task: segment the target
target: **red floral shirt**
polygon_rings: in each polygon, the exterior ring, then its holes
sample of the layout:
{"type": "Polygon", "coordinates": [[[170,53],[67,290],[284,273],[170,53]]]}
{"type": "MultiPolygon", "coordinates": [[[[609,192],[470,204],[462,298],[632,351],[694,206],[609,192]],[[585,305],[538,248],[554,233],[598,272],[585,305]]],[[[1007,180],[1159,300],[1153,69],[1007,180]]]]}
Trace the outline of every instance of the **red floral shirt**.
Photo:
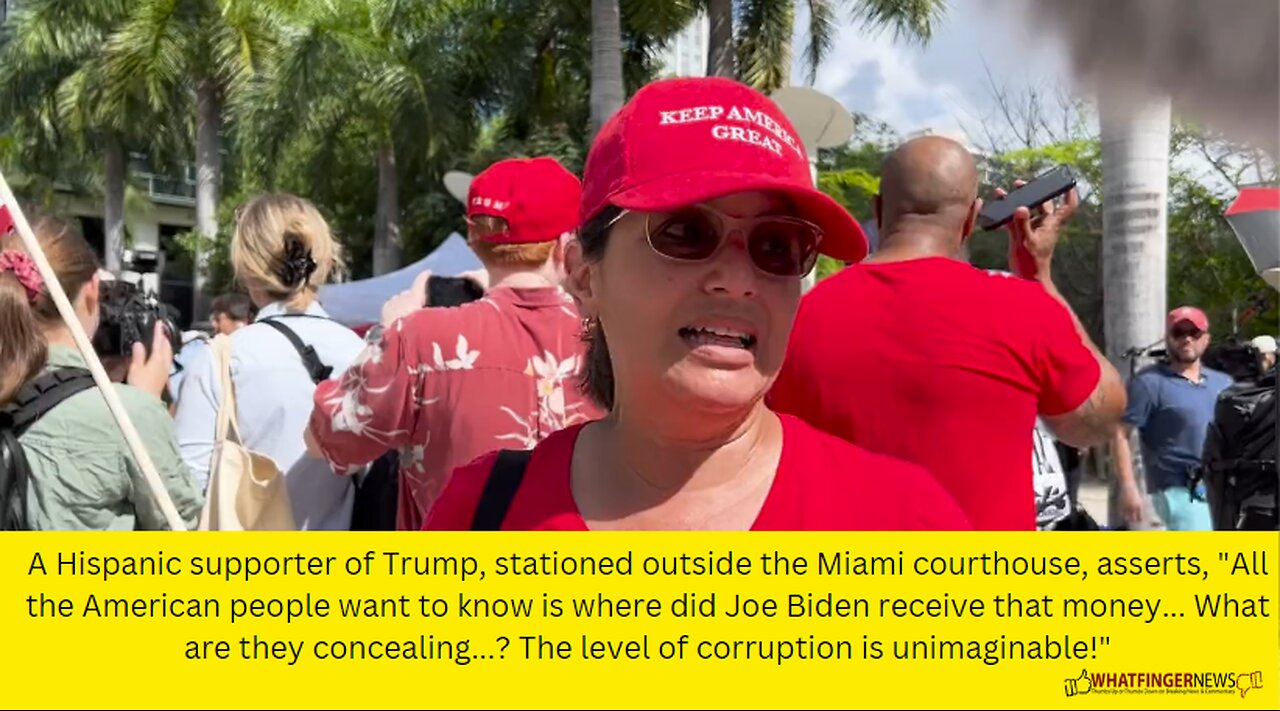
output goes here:
{"type": "Polygon", "coordinates": [[[576,383],[585,348],[580,338],[580,319],[571,298],[561,289],[497,287],[480,300],[458,307],[423,309],[394,323],[366,348],[341,379],[322,383],[316,391],[311,428],[321,450],[337,472],[354,472],[393,448],[399,451],[401,471],[397,528],[417,531],[454,469],[496,449],[530,449],[552,432],[602,416],[603,412],[580,391],[576,383]]]}

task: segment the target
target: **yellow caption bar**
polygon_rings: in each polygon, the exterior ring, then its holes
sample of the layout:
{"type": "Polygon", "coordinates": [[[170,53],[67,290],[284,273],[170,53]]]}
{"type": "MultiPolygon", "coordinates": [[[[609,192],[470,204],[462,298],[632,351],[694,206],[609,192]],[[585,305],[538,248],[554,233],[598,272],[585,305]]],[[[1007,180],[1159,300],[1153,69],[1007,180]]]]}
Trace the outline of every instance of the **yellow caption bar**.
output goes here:
{"type": "Polygon", "coordinates": [[[542,534],[244,533],[7,534],[1,552],[4,704],[29,707],[162,708],[670,708],[917,707],[952,708],[1280,708],[1280,537],[1273,533],[1152,533],[884,534],[542,534]]]}

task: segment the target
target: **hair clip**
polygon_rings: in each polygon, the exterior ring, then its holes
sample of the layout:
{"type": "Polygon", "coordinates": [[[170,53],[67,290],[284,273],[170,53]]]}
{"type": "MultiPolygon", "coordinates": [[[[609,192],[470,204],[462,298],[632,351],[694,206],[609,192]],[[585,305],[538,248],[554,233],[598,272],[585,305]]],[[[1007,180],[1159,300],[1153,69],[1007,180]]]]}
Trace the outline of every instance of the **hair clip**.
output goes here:
{"type": "Polygon", "coordinates": [[[316,270],[317,265],[312,256],[311,251],[298,236],[291,234],[285,234],[285,250],[283,267],[279,274],[284,284],[292,288],[304,284],[316,270]]]}
{"type": "Polygon", "coordinates": [[[7,250],[0,253],[0,273],[12,273],[23,287],[26,293],[29,304],[34,306],[38,301],[43,291],[44,281],[34,261],[30,255],[24,252],[16,250],[7,250]]]}

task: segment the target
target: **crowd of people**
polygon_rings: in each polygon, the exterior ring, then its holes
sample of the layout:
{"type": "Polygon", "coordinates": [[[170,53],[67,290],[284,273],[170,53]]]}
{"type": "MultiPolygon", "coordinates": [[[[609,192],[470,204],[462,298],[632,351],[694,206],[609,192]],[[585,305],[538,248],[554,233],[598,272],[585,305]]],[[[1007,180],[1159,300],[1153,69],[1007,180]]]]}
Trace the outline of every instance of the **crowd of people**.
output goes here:
{"type": "MultiPolygon", "coordinates": [[[[363,337],[329,317],[317,293],[343,263],[342,250],[318,209],[303,197],[268,193],[236,210],[231,260],[245,295],[220,297],[212,308],[215,329],[230,339],[230,379],[222,378],[207,338],[190,339],[175,356],[160,325],[150,348],[137,344],[115,387],[184,523],[196,529],[207,501],[211,464],[220,448],[219,406],[233,387],[241,446],[270,458],[282,474],[297,528],[347,531],[366,518],[372,474],[390,460],[393,497],[379,527],[406,530],[1031,530],[1057,527],[1080,510],[1071,485],[1041,483],[1046,441],[1076,448],[1115,447],[1126,519],[1140,521],[1145,504],[1130,463],[1129,436],[1137,431],[1155,511],[1168,529],[1207,529],[1204,503],[1188,479],[1217,397],[1231,379],[1202,365],[1210,325],[1201,310],[1184,306],[1168,314],[1168,358],[1126,382],[1091,339],[1055,285],[1052,266],[1058,234],[1077,206],[1077,196],[1018,210],[1008,226],[1009,271],[976,269],[962,258],[983,204],[974,157],[949,139],[928,136],[904,142],[884,162],[874,216],[881,238],[874,254],[857,219],[814,185],[807,155],[790,121],[768,97],[731,79],[659,80],[640,89],[597,133],[580,178],[549,157],[502,159],[475,177],[466,202],[467,241],[485,268],[473,277],[483,296],[462,305],[432,304],[427,274],[385,304],[379,325],[363,337]],[[802,292],[820,254],[850,266],[802,292]],[[1047,512],[1046,485],[1066,492],[1047,512]]],[[[157,529],[166,522],[104,399],[87,386],[32,422],[13,415],[41,397],[41,377],[86,365],[18,233],[0,238],[0,402],[28,475],[4,500],[7,526],[40,529],[157,529]]],[[[101,269],[90,247],[68,223],[28,208],[23,210],[85,333],[98,328],[101,269]]]]}

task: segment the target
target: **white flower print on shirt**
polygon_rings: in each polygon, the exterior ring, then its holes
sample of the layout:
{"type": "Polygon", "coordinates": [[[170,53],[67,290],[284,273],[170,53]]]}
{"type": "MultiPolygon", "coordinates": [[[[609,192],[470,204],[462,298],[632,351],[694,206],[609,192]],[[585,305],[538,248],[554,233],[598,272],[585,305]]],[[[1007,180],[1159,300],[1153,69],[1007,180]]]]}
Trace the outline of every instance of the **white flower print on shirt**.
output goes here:
{"type": "Polygon", "coordinates": [[[465,335],[459,334],[456,346],[456,357],[446,361],[443,356],[443,350],[439,342],[433,343],[433,364],[424,368],[426,370],[435,370],[439,371],[452,370],[466,370],[473,369],[476,361],[480,354],[478,350],[470,350],[468,342],[465,335]]]}
{"type": "Polygon", "coordinates": [[[564,388],[565,380],[577,376],[580,360],[576,354],[560,361],[549,351],[540,356],[533,356],[526,367],[525,374],[536,378],[535,385],[537,395],[535,409],[526,417],[505,406],[500,407],[501,411],[508,415],[520,426],[521,430],[498,436],[497,439],[517,441],[525,449],[531,449],[544,437],[553,432],[575,424],[586,417],[577,411],[583,406],[580,402],[566,407],[564,388]]]}

